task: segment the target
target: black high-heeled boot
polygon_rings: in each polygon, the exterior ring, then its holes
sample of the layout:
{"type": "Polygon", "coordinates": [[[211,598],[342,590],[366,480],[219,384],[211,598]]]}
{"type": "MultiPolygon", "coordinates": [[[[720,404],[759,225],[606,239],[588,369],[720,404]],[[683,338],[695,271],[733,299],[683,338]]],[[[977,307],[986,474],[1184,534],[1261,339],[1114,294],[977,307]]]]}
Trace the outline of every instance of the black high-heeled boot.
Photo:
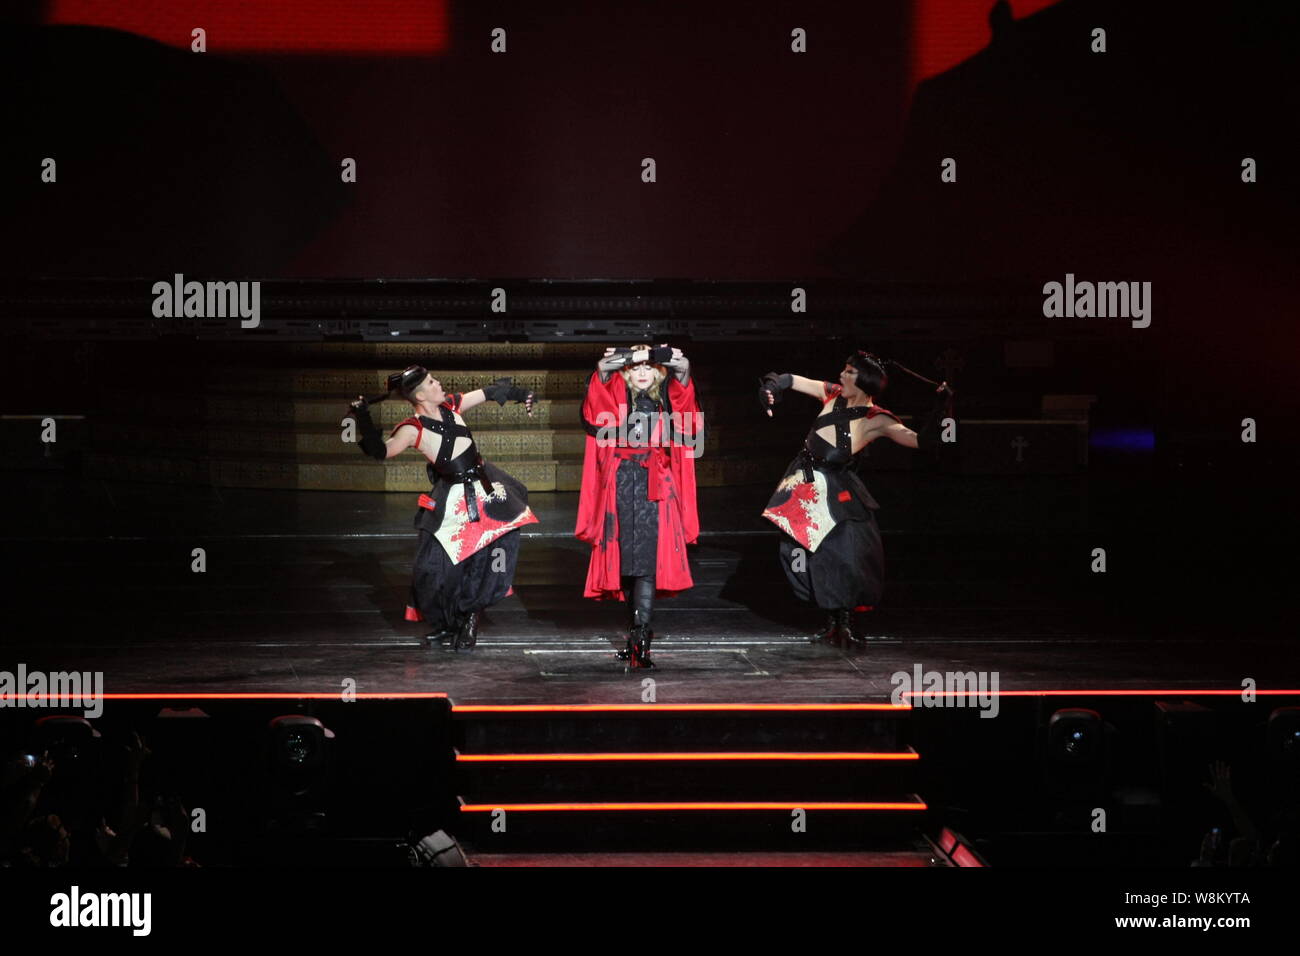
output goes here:
{"type": "Polygon", "coordinates": [[[451,646],[454,651],[471,650],[477,642],[479,619],[479,611],[474,611],[465,617],[455,635],[451,646]]]}
{"type": "Polygon", "coordinates": [[[629,577],[623,579],[623,587],[625,618],[623,629],[624,636],[630,633],[635,624],[636,593],[635,588],[637,579],[629,577]]]}
{"type": "Polygon", "coordinates": [[[655,634],[646,624],[636,624],[633,628],[629,638],[627,656],[630,666],[634,668],[654,668],[657,664],[650,658],[650,649],[655,634]]]}
{"type": "Polygon", "coordinates": [[[650,658],[650,648],[655,634],[650,627],[655,586],[653,577],[647,576],[635,579],[632,591],[632,626],[629,633],[626,649],[618,655],[620,659],[627,660],[632,668],[652,668],[656,665],[650,658]]]}
{"type": "Polygon", "coordinates": [[[840,626],[839,611],[829,611],[825,626],[818,632],[810,637],[810,642],[817,643],[834,643],[837,639],[840,626]]]}
{"type": "Polygon", "coordinates": [[[428,646],[436,646],[448,643],[453,639],[457,631],[457,627],[453,623],[448,623],[438,630],[432,631],[424,636],[428,646]]]}
{"type": "Polygon", "coordinates": [[[866,633],[860,623],[856,623],[854,619],[854,612],[846,609],[843,613],[844,619],[840,629],[844,640],[851,646],[860,648],[866,646],[868,642],[872,640],[866,633]]]}

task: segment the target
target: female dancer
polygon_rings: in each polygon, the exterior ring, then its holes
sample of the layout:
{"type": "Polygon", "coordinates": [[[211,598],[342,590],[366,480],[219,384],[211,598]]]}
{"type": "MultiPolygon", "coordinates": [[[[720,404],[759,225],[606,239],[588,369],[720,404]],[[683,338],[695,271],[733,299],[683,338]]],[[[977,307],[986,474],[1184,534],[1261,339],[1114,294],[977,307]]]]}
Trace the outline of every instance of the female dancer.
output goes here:
{"type": "Polygon", "coordinates": [[[820,400],[823,407],[800,452],[788,468],[763,514],[783,531],[780,547],[781,563],[797,597],[831,612],[825,629],[814,639],[859,644],[871,639],[854,626],[853,612],[871,610],[879,603],[883,585],[883,551],[874,513],[879,507],[853,469],[866,446],[883,435],[907,448],[933,448],[952,392],[944,381],[938,388],[942,401],[918,434],[902,424],[896,415],[874,403],[889,381],[883,363],[873,354],[858,350],[847,358],[837,384],[786,374],[769,373],[761,380],[759,402],[769,416],[782,393],[789,388],[820,400]]]}
{"type": "Polygon", "coordinates": [[[388,397],[360,398],[350,406],[360,432],[359,446],[364,453],[382,462],[413,446],[425,456],[432,489],[420,497],[414,525],[420,533],[406,620],[425,620],[434,626],[427,638],[431,644],[449,642],[454,651],[471,648],[476,644],[480,611],[511,593],[519,546],[518,528],[538,521],[527,504],[527,489],[515,479],[482,458],[460,413],[489,400],[524,402],[530,418],[535,396],[506,378],[467,394],[447,393],[424,367],[414,366],[388,377],[389,390],[400,392],[416,413],[398,424],[386,441],[371,419],[367,405],[388,397]]]}
{"type": "Polygon", "coordinates": [[[632,667],[651,667],[652,615],[654,594],[669,595],[693,586],[685,547],[698,539],[694,462],[703,439],[702,420],[688,361],[680,349],[639,345],[626,349],[606,349],[589,381],[582,413],[587,434],[576,536],[593,546],[584,594],[585,598],[626,600],[630,609],[627,648],[618,655],[632,667]]]}

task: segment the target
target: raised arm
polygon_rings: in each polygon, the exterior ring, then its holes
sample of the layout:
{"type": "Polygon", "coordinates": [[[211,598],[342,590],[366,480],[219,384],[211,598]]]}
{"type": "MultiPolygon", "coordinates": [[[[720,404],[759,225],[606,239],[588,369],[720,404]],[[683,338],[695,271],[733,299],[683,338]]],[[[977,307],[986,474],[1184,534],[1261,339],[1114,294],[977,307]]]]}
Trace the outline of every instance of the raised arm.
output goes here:
{"type": "Polygon", "coordinates": [[[913,449],[919,448],[919,440],[916,432],[899,422],[893,422],[882,431],[884,436],[905,447],[913,449]]]}
{"type": "Polygon", "coordinates": [[[902,446],[913,449],[925,448],[930,449],[937,448],[943,420],[947,412],[948,401],[953,392],[945,381],[936,391],[937,403],[926,420],[922,424],[918,433],[898,422],[892,423],[883,430],[884,435],[902,446]]]}
{"type": "Polygon", "coordinates": [[[502,406],[508,401],[521,402],[525,404],[527,413],[531,418],[535,397],[534,393],[522,387],[513,384],[513,378],[503,377],[491,384],[463,395],[458,411],[463,412],[489,400],[496,401],[502,406]]]}
{"type": "Polygon", "coordinates": [[[357,401],[353,402],[348,413],[356,422],[360,436],[357,443],[363,453],[379,461],[383,461],[399,454],[414,445],[419,435],[418,429],[410,425],[402,425],[396,430],[391,438],[385,440],[370,415],[365,397],[359,397],[357,401]]]}
{"type": "Polygon", "coordinates": [[[791,375],[792,385],[793,390],[825,402],[827,396],[824,387],[824,381],[816,380],[797,375],[791,375]]]}
{"type": "Polygon", "coordinates": [[[759,393],[760,406],[771,418],[773,406],[777,403],[784,392],[791,389],[822,401],[827,398],[823,382],[788,373],[780,374],[769,372],[760,380],[759,393]]]}
{"type": "Polygon", "coordinates": [[[597,367],[600,382],[603,384],[607,383],[614,372],[622,368],[626,361],[626,354],[611,347],[605,349],[602,357],[598,360],[597,367]]]}
{"type": "Polygon", "coordinates": [[[597,365],[601,383],[607,383],[614,371],[620,370],[626,365],[649,361],[654,364],[661,364],[673,370],[676,377],[684,385],[689,378],[689,363],[680,350],[663,345],[653,349],[638,349],[638,350],[606,348],[597,365]]]}

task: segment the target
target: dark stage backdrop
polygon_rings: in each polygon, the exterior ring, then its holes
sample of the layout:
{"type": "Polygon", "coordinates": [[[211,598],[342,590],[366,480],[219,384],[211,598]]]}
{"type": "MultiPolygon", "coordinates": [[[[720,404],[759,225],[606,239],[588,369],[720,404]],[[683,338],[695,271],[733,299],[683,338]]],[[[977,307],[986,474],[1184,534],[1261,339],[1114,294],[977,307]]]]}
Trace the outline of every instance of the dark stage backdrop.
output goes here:
{"type": "Polygon", "coordinates": [[[6,129],[7,188],[17,184],[19,249],[4,265],[20,273],[143,275],[172,271],[343,277],[506,276],[766,278],[839,272],[879,278],[1079,270],[1094,262],[1143,268],[1175,259],[1254,261],[1296,213],[1295,180],[1283,152],[1298,105],[1291,61],[1298,23],[1293,5],[1243,2],[1211,8],[1172,2],[889,0],[874,2],[427,2],[108,2],[56,0],[8,6],[29,27],[7,29],[4,56],[13,115],[6,129]],[[34,175],[46,155],[60,161],[57,195],[34,175]],[[1260,161],[1259,182],[1243,190],[1238,168],[1244,155],[1260,161]],[[939,182],[944,157],[958,160],[958,182],[939,182]],[[357,160],[357,183],[339,182],[342,159],[357,160]],[[194,26],[206,29],[207,53],[189,52],[194,26]],[[1090,31],[1108,30],[1108,51],[1091,53],[1090,31]],[[489,49],[494,27],[505,29],[506,53],[489,49]],[[641,182],[641,161],[657,162],[657,182],[641,182]],[[793,29],[806,30],[807,53],[791,51],[793,29]]]}
{"type": "MultiPolygon", "coordinates": [[[[23,277],[304,277],[855,278],[940,284],[992,280],[1019,294],[1072,274],[1083,280],[1153,282],[1152,327],[1097,321],[1097,332],[1117,349],[1156,356],[1165,374],[1132,387],[1203,415],[1242,395],[1258,407],[1291,405],[1298,196],[1291,137],[1300,106],[1293,63],[1300,16],[1295,5],[1249,1],[1211,6],[1178,2],[894,0],[875,2],[427,2],[48,1],[7,4],[0,57],[9,109],[1,158],[5,188],[4,275],[23,277]],[[57,159],[58,185],[40,181],[44,158],[57,159]],[[206,30],[206,53],[191,53],[191,29],[206,30]],[[341,182],[343,160],[356,160],[357,182],[341,182]],[[956,160],[956,182],[940,181],[945,158],[956,160]],[[656,182],[641,181],[644,158],[656,160],[656,182]],[[505,29],[506,53],[490,49],[495,27],[505,29]],[[806,30],[806,53],[791,50],[794,29],[806,30]],[[1092,52],[1095,28],[1106,29],[1106,52],[1092,52]],[[1245,158],[1257,164],[1255,182],[1241,181],[1245,158]]],[[[1018,318],[1051,338],[1051,324],[1034,311],[1018,318]]],[[[1253,411],[1227,407],[1227,420],[1253,411]]]]}

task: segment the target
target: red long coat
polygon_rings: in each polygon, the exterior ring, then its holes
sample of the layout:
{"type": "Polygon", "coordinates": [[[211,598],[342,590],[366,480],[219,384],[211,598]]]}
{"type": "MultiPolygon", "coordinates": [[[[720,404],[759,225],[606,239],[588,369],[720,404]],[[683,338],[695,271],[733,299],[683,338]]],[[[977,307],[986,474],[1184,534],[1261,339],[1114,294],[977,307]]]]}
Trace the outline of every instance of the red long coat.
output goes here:
{"type": "MultiPolygon", "coordinates": [[[[615,372],[605,384],[592,373],[582,411],[587,437],[575,536],[593,546],[584,593],[587,598],[622,600],[616,485],[616,474],[621,461],[612,445],[598,441],[593,432],[603,426],[625,427],[629,402],[628,389],[623,377],[615,372]]],[[[685,546],[697,542],[699,530],[694,463],[690,447],[663,435],[661,422],[657,421],[651,439],[667,446],[654,448],[650,480],[650,498],[660,500],[656,568],[656,592],[664,595],[693,587],[685,546]]],[[[703,436],[703,423],[692,380],[683,386],[674,376],[665,380],[667,402],[677,428],[686,436],[703,436]]]]}

